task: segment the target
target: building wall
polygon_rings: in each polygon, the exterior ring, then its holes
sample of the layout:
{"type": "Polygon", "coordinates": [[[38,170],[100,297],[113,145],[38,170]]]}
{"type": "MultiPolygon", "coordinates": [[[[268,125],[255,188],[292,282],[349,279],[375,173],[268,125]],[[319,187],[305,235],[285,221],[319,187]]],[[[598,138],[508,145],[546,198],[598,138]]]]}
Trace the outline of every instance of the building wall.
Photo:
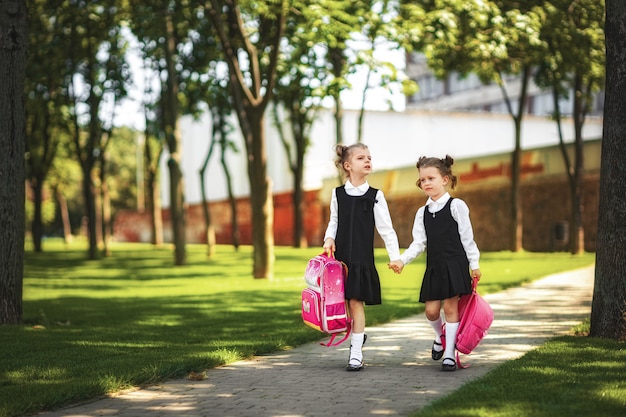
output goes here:
{"type": "MultiPolygon", "coordinates": [[[[512,151],[514,144],[514,127],[511,117],[505,114],[457,113],[426,111],[385,112],[367,111],[364,120],[362,142],[368,145],[372,155],[374,170],[386,170],[413,166],[418,157],[425,154],[433,156],[449,154],[460,160],[512,151]]],[[[326,110],[320,112],[312,129],[310,146],[306,153],[303,185],[305,190],[316,190],[321,188],[326,180],[336,178],[333,147],[336,143],[335,124],[331,111],[326,110]]],[[[182,151],[183,155],[181,164],[184,175],[184,192],[186,201],[192,205],[201,202],[200,178],[199,173],[204,163],[210,143],[211,124],[208,116],[196,121],[190,117],[181,118],[182,151]]],[[[293,188],[293,178],[282,144],[272,121],[266,120],[267,174],[271,181],[273,194],[289,193],[293,188]]],[[[555,122],[545,117],[524,116],[521,133],[521,145],[524,150],[558,144],[558,132],[555,122]]],[[[233,133],[231,138],[239,152],[228,151],[226,157],[231,176],[233,193],[238,199],[249,196],[249,184],[245,146],[239,134],[233,133]]],[[[226,179],[217,155],[213,155],[205,174],[206,191],[209,202],[225,200],[229,194],[226,179]]],[[[358,111],[345,111],[343,124],[344,144],[356,143],[358,111]]],[[[583,135],[585,140],[598,139],[602,134],[602,119],[589,117],[584,126],[583,135]]],[[[161,193],[164,208],[169,206],[169,172],[166,164],[168,156],[164,155],[161,166],[161,193]]],[[[570,142],[574,136],[573,125],[569,118],[563,121],[563,133],[566,141],[570,142]]]]}

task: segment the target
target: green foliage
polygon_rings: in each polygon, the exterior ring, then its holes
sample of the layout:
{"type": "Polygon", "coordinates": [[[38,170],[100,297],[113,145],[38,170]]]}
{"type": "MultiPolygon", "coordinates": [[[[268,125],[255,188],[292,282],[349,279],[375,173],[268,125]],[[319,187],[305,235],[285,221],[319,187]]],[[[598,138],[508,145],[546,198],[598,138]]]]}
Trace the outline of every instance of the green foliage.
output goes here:
{"type": "Polygon", "coordinates": [[[550,88],[556,88],[560,96],[567,97],[570,89],[576,88],[574,77],[579,77],[584,90],[578,93],[585,94],[585,98],[589,101],[591,94],[600,90],[604,86],[605,68],[604,29],[604,1],[584,0],[574,2],[563,0],[554,0],[546,2],[536,9],[542,19],[541,38],[546,47],[547,52],[536,76],[536,81],[539,86],[550,88]]]}
{"type": "Polygon", "coordinates": [[[532,9],[533,2],[482,1],[437,0],[424,2],[418,5],[404,4],[403,13],[413,19],[421,18],[423,23],[423,32],[412,31],[407,41],[411,42],[414,48],[423,52],[436,75],[442,78],[452,70],[464,75],[476,73],[483,82],[502,82],[500,74],[519,74],[524,66],[536,64],[542,52],[542,44],[539,38],[542,17],[532,9]]]}
{"type": "MultiPolygon", "coordinates": [[[[140,244],[113,244],[111,257],[98,261],[84,260],[85,245],[78,244],[66,249],[62,242],[48,241],[45,253],[26,252],[23,325],[2,327],[0,334],[0,416],[22,415],[59,407],[133,386],[142,386],[259,354],[285,349],[323,337],[320,333],[301,324],[299,297],[304,284],[302,276],[307,260],[320,252],[321,248],[299,249],[276,247],[277,274],[273,280],[255,280],[250,277],[252,247],[241,247],[237,253],[229,246],[218,246],[214,258],[207,259],[205,245],[189,245],[187,266],[171,268],[171,251],[140,244]]],[[[593,255],[486,253],[480,266],[484,274],[478,289],[486,292],[518,284],[554,272],[586,265],[593,262],[593,255]]],[[[384,304],[367,309],[368,323],[373,325],[417,313],[422,309],[417,300],[424,263],[422,258],[407,266],[400,276],[386,269],[387,257],[385,250],[376,249],[376,260],[382,280],[384,304]]]]}

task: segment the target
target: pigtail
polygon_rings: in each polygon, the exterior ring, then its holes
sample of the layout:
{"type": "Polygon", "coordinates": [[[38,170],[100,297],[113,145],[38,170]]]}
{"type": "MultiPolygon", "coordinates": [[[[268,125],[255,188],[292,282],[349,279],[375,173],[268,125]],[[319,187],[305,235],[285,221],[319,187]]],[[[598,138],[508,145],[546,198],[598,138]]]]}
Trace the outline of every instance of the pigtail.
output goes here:
{"type": "Polygon", "coordinates": [[[442,161],[444,166],[446,170],[446,174],[450,179],[450,188],[454,190],[457,184],[457,176],[452,173],[452,169],[451,168],[454,162],[454,160],[450,155],[446,155],[446,157],[442,161]]]}
{"type": "Polygon", "coordinates": [[[335,165],[339,171],[345,174],[343,166],[343,164],[346,158],[345,156],[346,154],[347,147],[341,144],[338,144],[334,146],[334,150],[336,154],[335,163],[335,165]]]}

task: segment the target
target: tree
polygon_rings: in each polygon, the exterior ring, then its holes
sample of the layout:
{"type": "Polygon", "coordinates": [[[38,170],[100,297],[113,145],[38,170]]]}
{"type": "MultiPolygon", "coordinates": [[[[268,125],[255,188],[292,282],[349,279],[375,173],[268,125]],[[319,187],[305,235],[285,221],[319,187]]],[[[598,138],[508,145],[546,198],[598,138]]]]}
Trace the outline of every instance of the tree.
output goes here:
{"type": "Polygon", "coordinates": [[[206,189],[206,175],[210,158],[215,150],[215,146],[219,147],[221,166],[225,176],[231,213],[231,225],[233,245],[237,251],[239,244],[239,234],[236,202],[233,191],[232,178],[226,159],[226,152],[230,149],[237,153],[237,146],[228,138],[235,129],[228,119],[232,112],[231,97],[227,79],[222,79],[216,70],[217,66],[213,65],[210,79],[206,87],[206,96],[209,106],[212,127],[209,148],[203,165],[199,173],[201,186],[202,206],[207,239],[208,255],[213,256],[216,242],[215,231],[212,221],[206,189]]]}
{"type": "Polygon", "coordinates": [[[331,77],[323,58],[324,48],[320,46],[317,31],[310,29],[310,22],[317,20],[318,14],[307,11],[301,14],[293,14],[289,16],[286,26],[286,36],[289,46],[281,51],[281,59],[277,68],[277,80],[271,114],[286,156],[288,166],[293,176],[293,247],[304,247],[308,245],[304,231],[304,197],[303,182],[305,154],[310,143],[310,132],[322,100],[326,95],[329,81],[331,77]]]}
{"type": "Polygon", "coordinates": [[[158,119],[158,113],[155,109],[159,100],[154,96],[152,84],[159,76],[158,71],[150,66],[159,66],[149,58],[144,56],[144,91],[142,97],[142,104],[145,127],[139,146],[143,146],[142,168],[140,172],[146,176],[140,185],[145,191],[145,204],[138,203],[138,208],[140,212],[147,208],[151,221],[151,243],[156,246],[161,246],[163,242],[163,230],[161,197],[159,184],[160,168],[160,162],[163,151],[163,141],[159,139],[160,129],[158,119]]]}
{"type": "Polygon", "coordinates": [[[273,199],[270,180],[267,173],[267,163],[264,113],[272,98],[275,85],[280,43],[283,37],[289,2],[282,0],[260,2],[256,1],[210,0],[205,3],[205,14],[213,24],[229,70],[229,83],[232,90],[233,104],[244,139],[248,163],[248,173],[252,211],[253,271],[254,278],[269,278],[273,277],[274,255],[273,218],[273,199]]]}
{"type": "Polygon", "coordinates": [[[0,324],[18,324],[22,317],[22,305],[25,220],[24,214],[25,194],[25,116],[23,95],[25,82],[24,78],[28,46],[27,13],[25,1],[0,1],[0,150],[0,225],[0,306],[0,324]]]}
{"type": "Polygon", "coordinates": [[[114,111],[120,99],[126,95],[125,87],[129,77],[128,67],[124,59],[125,41],[121,35],[120,22],[126,17],[119,7],[118,0],[95,1],[91,0],[69,5],[64,9],[66,13],[61,14],[68,33],[68,50],[69,56],[66,61],[73,74],[67,82],[69,86],[69,94],[72,101],[72,135],[76,153],[83,173],[82,183],[84,203],[88,223],[89,259],[97,259],[98,239],[101,234],[98,200],[97,167],[102,164],[111,135],[114,111]]]}
{"type": "Polygon", "coordinates": [[[624,197],[626,193],[626,129],[626,97],[623,93],[626,89],[626,3],[620,0],[606,0],[606,21],[605,25],[606,49],[606,90],[604,112],[604,127],[601,162],[600,197],[594,292],[592,306],[590,336],[626,341],[626,256],[626,201],[624,197]]]}
{"type": "Polygon", "coordinates": [[[63,64],[67,49],[62,38],[64,28],[56,16],[60,4],[44,0],[32,1],[28,7],[29,17],[29,44],[38,46],[29,52],[26,70],[26,87],[25,91],[26,123],[27,176],[33,202],[33,214],[31,222],[31,234],[35,252],[42,252],[44,187],[49,172],[53,164],[56,154],[67,131],[66,113],[68,96],[63,92],[67,89],[63,81],[67,79],[71,71],[63,64]]]}
{"type": "Polygon", "coordinates": [[[552,91],[554,106],[554,116],[559,134],[559,140],[570,188],[571,216],[569,242],[570,253],[584,253],[584,229],[582,223],[582,214],[584,210],[582,198],[583,189],[584,161],[582,129],[593,102],[595,93],[604,86],[605,59],[603,26],[604,22],[604,3],[593,0],[554,0],[541,5],[539,12],[543,15],[542,22],[541,39],[545,42],[548,53],[544,57],[544,63],[540,66],[535,78],[537,85],[552,91]],[[574,148],[573,159],[568,152],[562,135],[560,99],[573,97],[571,111],[574,130],[574,148]]]}
{"type": "Polygon", "coordinates": [[[133,33],[139,40],[144,61],[150,61],[150,65],[159,75],[161,82],[158,104],[160,125],[160,133],[158,137],[162,137],[169,154],[167,162],[169,174],[170,207],[174,248],[174,265],[186,265],[186,230],[184,184],[182,165],[181,133],[179,127],[179,117],[188,109],[193,107],[197,98],[188,88],[190,74],[202,73],[207,64],[207,57],[194,52],[194,42],[198,37],[202,27],[206,25],[205,19],[198,13],[194,2],[186,1],[170,1],[142,0],[129,3],[131,13],[130,26],[133,33]]]}

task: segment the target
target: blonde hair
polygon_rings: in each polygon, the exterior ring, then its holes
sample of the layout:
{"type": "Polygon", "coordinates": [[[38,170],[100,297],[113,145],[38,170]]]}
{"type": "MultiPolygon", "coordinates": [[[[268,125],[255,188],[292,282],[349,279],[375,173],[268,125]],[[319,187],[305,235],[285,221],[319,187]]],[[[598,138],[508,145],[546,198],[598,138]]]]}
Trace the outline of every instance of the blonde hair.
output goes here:
{"type": "MultiPolygon", "coordinates": [[[[437,158],[433,157],[426,157],[424,156],[420,157],[416,165],[417,169],[419,170],[422,168],[432,167],[437,168],[442,176],[443,177],[447,176],[450,180],[450,185],[451,189],[455,189],[457,182],[457,178],[452,172],[451,166],[454,164],[454,160],[451,156],[447,155],[442,159],[437,158]]],[[[421,179],[418,178],[416,185],[421,189],[421,179]]]]}
{"type": "Polygon", "coordinates": [[[348,161],[352,156],[355,149],[368,149],[368,146],[362,143],[357,143],[347,146],[341,144],[337,144],[334,148],[337,155],[335,162],[336,167],[342,172],[344,177],[349,177],[349,172],[345,168],[344,163],[348,161]]]}

